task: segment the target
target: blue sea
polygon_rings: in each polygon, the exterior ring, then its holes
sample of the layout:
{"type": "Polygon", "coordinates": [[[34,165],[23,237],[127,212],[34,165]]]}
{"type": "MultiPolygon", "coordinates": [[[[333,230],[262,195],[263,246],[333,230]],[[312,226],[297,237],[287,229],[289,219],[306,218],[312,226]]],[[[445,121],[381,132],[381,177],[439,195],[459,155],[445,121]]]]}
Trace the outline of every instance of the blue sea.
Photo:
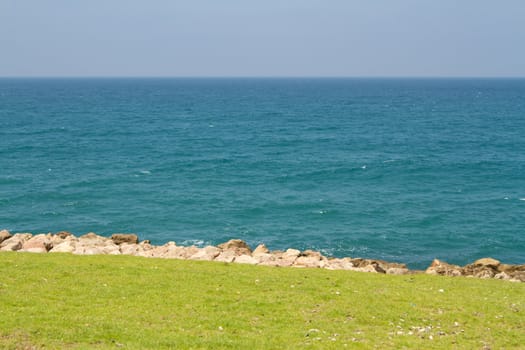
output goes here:
{"type": "Polygon", "coordinates": [[[133,232],[157,245],[173,240],[179,244],[214,245],[238,237],[254,246],[263,242],[272,250],[292,248],[321,250],[325,255],[376,258],[407,263],[411,268],[425,268],[435,258],[462,265],[488,255],[508,263],[525,263],[525,79],[230,79],[226,78],[122,79],[11,79],[0,79],[0,227],[15,232],[51,232],[67,230],[79,235],[91,231],[107,236],[115,232],[133,232]]]}

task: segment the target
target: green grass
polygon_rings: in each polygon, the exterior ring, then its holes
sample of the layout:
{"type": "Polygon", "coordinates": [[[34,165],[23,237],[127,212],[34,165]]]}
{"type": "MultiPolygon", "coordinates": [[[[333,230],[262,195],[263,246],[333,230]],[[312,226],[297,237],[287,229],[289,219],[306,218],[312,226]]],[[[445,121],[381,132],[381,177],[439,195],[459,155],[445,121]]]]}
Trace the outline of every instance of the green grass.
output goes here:
{"type": "Polygon", "coordinates": [[[125,256],[75,256],[63,254],[0,253],[0,348],[15,349],[45,348],[88,349],[251,349],[347,348],[358,349],[504,349],[525,348],[525,284],[500,281],[418,275],[395,276],[353,272],[312,269],[278,268],[206,262],[154,259],[125,256]]]}

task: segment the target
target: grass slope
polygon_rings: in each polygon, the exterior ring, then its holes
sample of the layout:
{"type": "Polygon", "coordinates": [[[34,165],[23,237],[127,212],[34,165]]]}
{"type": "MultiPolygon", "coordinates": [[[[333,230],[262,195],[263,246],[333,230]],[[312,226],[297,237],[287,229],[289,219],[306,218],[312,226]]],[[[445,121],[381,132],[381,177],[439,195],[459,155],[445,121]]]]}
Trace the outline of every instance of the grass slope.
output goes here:
{"type": "Polygon", "coordinates": [[[278,268],[177,260],[150,259],[126,256],[75,256],[63,254],[0,253],[0,348],[143,349],[212,349],[262,348],[267,349],[324,348],[328,349],[357,348],[401,349],[406,348],[429,349],[510,349],[525,347],[525,284],[488,280],[440,277],[423,275],[395,276],[313,269],[278,268]]]}

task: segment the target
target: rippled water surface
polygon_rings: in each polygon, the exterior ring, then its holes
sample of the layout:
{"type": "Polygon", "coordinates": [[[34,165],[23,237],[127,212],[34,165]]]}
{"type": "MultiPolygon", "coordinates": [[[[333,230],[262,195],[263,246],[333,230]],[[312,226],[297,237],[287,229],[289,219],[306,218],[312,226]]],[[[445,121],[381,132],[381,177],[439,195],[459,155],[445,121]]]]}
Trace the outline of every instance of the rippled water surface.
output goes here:
{"type": "Polygon", "coordinates": [[[77,234],[93,231],[105,235],[115,232],[134,232],[158,245],[170,240],[183,244],[216,244],[231,238],[241,238],[254,246],[263,241],[271,249],[317,249],[334,256],[359,256],[401,261],[422,269],[435,257],[461,264],[488,255],[510,263],[525,263],[525,80],[521,79],[53,79],[0,79],[0,227],[15,231],[43,232],[69,230],[77,234]]]}

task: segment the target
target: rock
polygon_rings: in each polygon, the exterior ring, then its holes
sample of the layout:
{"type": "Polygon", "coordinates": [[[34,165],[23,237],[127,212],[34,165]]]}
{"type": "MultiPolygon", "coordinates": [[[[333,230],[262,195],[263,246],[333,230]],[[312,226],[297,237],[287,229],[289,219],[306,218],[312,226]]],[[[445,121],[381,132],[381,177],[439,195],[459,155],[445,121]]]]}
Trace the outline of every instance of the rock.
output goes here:
{"type": "Polygon", "coordinates": [[[294,261],[292,266],[297,267],[298,267],[319,268],[321,260],[319,258],[315,257],[306,257],[300,256],[302,257],[299,257],[294,261]]]}
{"type": "Polygon", "coordinates": [[[123,243],[124,243],[138,244],[138,235],[134,234],[114,233],[116,234],[112,234],[111,239],[115,244],[119,245],[123,243]]]}
{"type": "Polygon", "coordinates": [[[249,264],[253,265],[258,264],[258,260],[250,255],[242,254],[244,255],[236,256],[234,262],[237,263],[245,264],[249,264]]]}
{"type": "Polygon", "coordinates": [[[495,275],[494,276],[495,279],[508,280],[512,279],[511,278],[509,275],[504,272],[501,272],[495,275]]]}
{"type": "Polygon", "coordinates": [[[231,250],[225,250],[227,251],[223,251],[213,260],[215,261],[228,263],[232,263],[235,259],[236,255],[237,256],[235,252],[231,250]]]}
{"type": "Polygon", "coordinates": [[[128,243],[124,242],[119,245],[117,245],[119,248],[121,254],[126,255],[136,255],[143,250],[138,244],[134,243],[128,243]]]}
{"type": "Polygon", "coordinates": [[[114,255],[119,255],[121,254],[120,249],[120,247],[112,242],[107,242],[105,246],[103,247],[102,248],[102,252],[103,254],[114,255]]]}
{"type": "Polygon", "coordinates": [[[473,274],[474,277],[485,279],[489,278],[493,278],[495,275],[495,271],[489,268],[483,268],[473,274]]]}
{"type": "Polygon", "coordinates": [[[193,245],[194,246],[184,247],[182,252],[183,254],[182,259],[189,259],[192,255],[196,254],[199,250],[199,248],[193,245]]]}
{"type": "Polygon", "coordinates": [[[176,246],[174,242],[169,242],[169,243],[163,246],[156,248],[153,249],[148,252],[152,254],[152,256],[156,257],[157,256],[155,255],[160,253],[160,257],[174,259],[185,259],[187,255],[187,251],[185,247],[180,246],[176,246]]]}
{"type": "Polygon", "coordinates": [[[1,243],[5,240],[11,238],[12,236],[9,231],[5,230],[1,230],[0,233],[0,243],[1,243]]]}
{"type": "Polygon", "coordinates": [[[359,268],[369,266],[371,263],[371,261],[367,259],[357,258],[352,258],[354,259],[350,259],[350,260],[354,267],[359,268]]]}
{"type": "Polygon", "coordinates": [[[463,267],[463,274],[467,276],[473,276],[479,278],[492,278],[501,271],[497,270],[500,264],[501,263],[497,260],[490,258],[484,258],[478,260],[471,264],[469,264],[463,267]]]}
{"type": "Polygon", "coordinates": [[[91,232],[88,233],[83,235],[79,237],[79,239],[88,240],[100,240],[104,238],[105,237],[100,236],[95,233],[91,232]]]}
{"type": "Polygon", "coordinates": [[[151,249],[146,255],[151,254],[152,257],[158,257],[174,259],[188,259],[195,254],[199,252],[200,249],[194,246],[185,247],[181,246],[177,246],[172,242],[160,247],[151,249]]]}
{"type": "Polygon", "coordinates": [[[373,267],[376,272],[379,273],[385,274],[386,272],[386,271],[383,267],[383,265],[379,263],[374,261],[375,262],[371,262],[371,264],[367,266],[369,266],[373,267]]]}
{"type": "Polygon", "coordinates": [[[500,261],[497,260],[492,258],[481,258],[483,259],[479,259],[474,262],[473,265],[486,266],[494,268],[496,268],[500,265],[500,261]]]}
{"type": "Polygon", "coordinates": [[[194,260],[202,260],[211,261],[215,259],[221,252],[222,251],[218,248],[213,246],[207,246],[204,248],[200,249],[194,254],[189,257],[189,259],[194,260]]]}
{"type": "Polygon", "coordinates": [[[265,265],[267,266],[271,266],[275,263],[276,259],[276,258],[273,254],[267,253],[261,253],[255,254],[255,253],[251,255],[259,262],[257,264],[265,265]]]}
{"type": "Polygon", "coordinates": [[[387,270],[391,268],[406,269],[408,269],[406,265],[407,264],[393,262],[389,262],[381,260],[374,260],[385,270],[387,270]]]}
{"type": "Polygon", "coordinates": [[[55,236],[56,236],[62,239],[66,239],[68,237],[73,236],[72,233],[71,233],[67,231],[62,231],[55,233],[54,237],[55,236]]]}
{"type": "Polygon", "coordinates": [[[146,240],[139,243],[139,246],[141,246],[145,253],[146,252],[150,251],[155,248],[151,245],[149,240],[146,240]]]}
{"type": "Polygon", "coordinates": [[[525,265],[514,265],[504,264],[500,264],[498,267],[498,271],[502,272],[506,272],[508,274],[518,271],[525,271],[525,265]]]}
{"type": "Polygon", "coordinates": [[[275,251],[271,254],[272,258],[265,260],[261,265],[273,266],[280,267],[288,267],[292,266],[297,258],[300,254],[300,251],[295,249],[289,249],[285,252],[279,251],[275,251]]]}
{"type": "Polygon", "coordinates": [[[311,250],[306,250],[299,255],[302,257],[315,257],[321,259],[323,257],[320,252],[311,250]]]}
{"type": "Polygon", "coordinates": [[[295,249],[287,249],[282,256],[283,259],[292,261],[292,262],[296,260],[301,254],[301,253],[299,250],[295,249]]]}
{"type": "Polygon", "coordinates": [[[0,230],[0,251],[54,252],[66,252],[82,255],[107,254],[125,254],[145,257],[202,260],[210,260],[229,263],[234,262],[247,264],[286,267],[324,268],[334,270],[343,270],[400,275],[419,273],[423,273],[448,276],[463,276],[479,278],[492,278],[516,282],[525,282],[525,265],[509,265],[492,258],[483,258],[463,267],[451,264],[435,259],[426,271],[409,270],[404,264],[369,259],[355,258],[326,258],[319,251],[307,250],[301,252],[295,249],[288,249],[284,252],[280,251],[270,252],[264,244],[258,245],[254,251],[242,240],[234,239],[221,244],[217,247],[209,246],[203,248],[178,246],[173,242],[169,242],[162,246],[154,246],[147,240],[138,243],[138,237],[134,234],[115,233],[109,239],[91,232],[78,238],[66,231],[61,231],[55,234],[39,234],[34,236],[29,233],[17,233],[13,235],[8,230],[0,230]]]}
{"type": "Polygon", "coordinates": [[[77,248],[82,247],[88,248],[89,247],[97,247],[101,252],[103,247],[108,243],[106,242],[112,242],[111,240],[105,237],[100,236],[93,233],[89,233],[87,234],[82,236],[78,239],[77,248]]]}
{"type": "Polygon", "coordinates": [[[0,247],[0,251],[17,251],[21,249],[22,247],[22,241],[18,240],[10,241],[9,239],[3,242],[6,244],[4,244],[0,247]]]}
{"type": "MultiPolygon", "coordinates": [[[[389,263],[379,260],[372,260],[368,259],[354,258],[355,259],[351,259],[351,261],[355,268],[360,269],[361,272],[364,267],[368,272],[372,267],[374,270],[374,272],[382,273],[386,273],[386,269],[390,268],[389,263]]],[[[398,267],[398,264],[393,263],[393,267],[398,267]]],[[[356,269],[351,269],[354,270],[356,269]]]]}
{"type": "Polygon", "coordinates": [[[427,274],[441,275],[448,276],[459,276],[463,275],[463,269],[459,266],[446,263],[435,258],[432,263],[425,272],[427,274]]]}
{"type": "Polygon", "coordinates": [[[102,249],[98,248],[100,247],[91,246],[87,246],[79,245],[80,246],[76,246],[75,250],[72,253],[76,255],[99,255],[103,253],[102,249]]]}
{"type": "Polygon", "coordinates": [[[50,235],[50,240],[53,246],[57,245],[65,241],[65,238],[62,238],[56,235],[50,235]]]}
{"type": "Polygon", "coordinates": [[[318,268],[323,267],[327,265],[327,259],[318,252],[310,250],[306,250],[298,256],[295,260],[293,264],[294,267],[301,267],[318,268]]]}
{"type": "Polygon", "coordinates": [[[350,258],[343,258],[341,259],[337,258],[327,259],[327,263],[325,267],[326,269],[335,270],[349,270],[353,268],[354,268],[354,266],[350,258]]]}
{"type": "Polygon", "coordinates": [[[75,246],[73,242],[64,240],[63,242],[56,245],[48,252],[52,253],[71,253],[75,250],[75,246]]]}
{"type": "Polygon", "coordinates": [[[279,251],[275,251],[270,255],[274,256],[271,258],[267,258],[259,264],[267,266],[286,267],[292,266],[301,253],[299,250],[293,249],[289,249],[285,252],[279,251]]]}
{"type": "Polygon", "coordinates": [[[240,255],[246,254],[247,255],[251,255],[251,249],[247,244],[247,243],[239,239],[233,239],[229,241],[218,245],[218,249],[219,248],[224,251],[229,250],[235,252],[235,254],[239,256],[240,255]]]}
{"type": "Polygon", "coordinates": [[[32,234],[28,233],[16,233],[9,238],[4,240],[0,245],[0,251],[17,251],[21,249],[24,243],[32,237],[32,234]]]}
{"type": "Polygon", "coordinates": [[[34,236],[28,240],[24,242],[21,251],[37,253],[45,253],[50,250],[53,246],[52,242],[49,236],[43,234],[39,234],[34,236]]]}
{"type": "Polygon", "coordinates": [[[269,254],[270,252],[268,248],[263,244],[259,244],[255,249],[252,254],[253,257],[259,256],[265,254],[269,254]]]}

